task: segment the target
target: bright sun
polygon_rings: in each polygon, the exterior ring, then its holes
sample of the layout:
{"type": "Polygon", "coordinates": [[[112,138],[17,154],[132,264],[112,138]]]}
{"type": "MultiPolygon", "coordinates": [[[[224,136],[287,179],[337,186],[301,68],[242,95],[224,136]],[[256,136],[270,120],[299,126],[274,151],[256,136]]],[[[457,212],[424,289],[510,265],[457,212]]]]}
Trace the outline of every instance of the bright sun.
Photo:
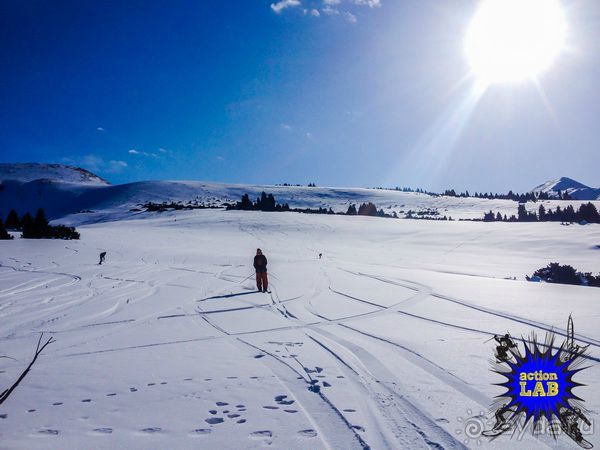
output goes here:
{"type": "Polygon", "coordinates": [[[566,23],[563,11],[558,0],[483,0],[469,27],[466,37],[466,52],[475,76],[484,84],[518,81],[534,77],[550,66],[564,45],[566,33],[566,23]]]}

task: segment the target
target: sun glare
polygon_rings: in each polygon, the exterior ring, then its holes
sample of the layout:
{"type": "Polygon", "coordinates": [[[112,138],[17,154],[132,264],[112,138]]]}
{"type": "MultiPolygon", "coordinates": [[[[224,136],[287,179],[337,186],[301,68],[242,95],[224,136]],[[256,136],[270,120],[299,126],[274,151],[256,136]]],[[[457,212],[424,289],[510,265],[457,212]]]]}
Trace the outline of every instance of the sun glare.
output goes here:
{"type": "Polygon", "coordinates": [[[466,52],[474,75],[485,84],[520,81],[533,78],[549,67],[563,48],[566,35],[566,23],[563,11],[558,0],[483,0],[466,34],[466,52]]]}

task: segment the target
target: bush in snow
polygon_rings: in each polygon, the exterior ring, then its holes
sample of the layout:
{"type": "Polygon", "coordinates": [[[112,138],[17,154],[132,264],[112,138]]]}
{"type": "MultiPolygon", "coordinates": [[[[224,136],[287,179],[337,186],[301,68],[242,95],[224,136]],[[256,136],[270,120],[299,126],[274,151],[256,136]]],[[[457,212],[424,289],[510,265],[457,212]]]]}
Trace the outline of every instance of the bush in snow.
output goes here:
{"type": "Polygon", "coordinates": [[[562,265],[558,263],[549,263],[546,267],[538,269],[534,272],[533,277],[526,277],[529,281],[533,281],[537,278],[550,283],[555,283],[577,285],[584,285],[596,287],[600,287],[600,274],[597,276],[593,276],[592,273],[583,273],[579,272],[573,267],[569,265],[562,265]]]}

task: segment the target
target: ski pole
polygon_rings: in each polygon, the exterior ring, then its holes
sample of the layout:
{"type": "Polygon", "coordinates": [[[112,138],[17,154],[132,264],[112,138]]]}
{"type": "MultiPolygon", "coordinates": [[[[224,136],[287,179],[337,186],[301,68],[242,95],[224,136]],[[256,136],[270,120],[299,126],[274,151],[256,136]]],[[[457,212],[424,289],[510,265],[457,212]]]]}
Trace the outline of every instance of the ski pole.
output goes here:
{"type": "Polygon", "coordinates": [[[241,284],[252,277],[254,274],[255,273],[251,273],[250,275],[243,280],[238,283],[241,284]]]}

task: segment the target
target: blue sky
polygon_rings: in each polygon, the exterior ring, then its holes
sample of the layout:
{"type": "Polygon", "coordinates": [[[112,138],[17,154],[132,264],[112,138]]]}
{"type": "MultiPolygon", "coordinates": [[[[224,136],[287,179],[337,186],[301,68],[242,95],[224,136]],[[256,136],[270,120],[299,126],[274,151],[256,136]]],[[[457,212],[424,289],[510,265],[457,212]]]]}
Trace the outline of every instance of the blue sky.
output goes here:
{"type": "Polygon", "coordinates": [[[279,2],[256,0],[152,1],[79,1],[5,0],[0,9],[0,162],[56,162],[83,166],[116,183],[147,179],[188,179],[252,183],[315,183],[325,186],[411,186],[437,190],[448,188],[488,191],[526,190],[548,179],[566,175],[593,186],[600,186],[600,3],[595,0],[563,0],[568,22],[568,48],[539,79],[539,87],[530,82],[492,86],[475,100],[464,48],[464,34],[478,4],[470,0],[286,0],[279,2]]]}

